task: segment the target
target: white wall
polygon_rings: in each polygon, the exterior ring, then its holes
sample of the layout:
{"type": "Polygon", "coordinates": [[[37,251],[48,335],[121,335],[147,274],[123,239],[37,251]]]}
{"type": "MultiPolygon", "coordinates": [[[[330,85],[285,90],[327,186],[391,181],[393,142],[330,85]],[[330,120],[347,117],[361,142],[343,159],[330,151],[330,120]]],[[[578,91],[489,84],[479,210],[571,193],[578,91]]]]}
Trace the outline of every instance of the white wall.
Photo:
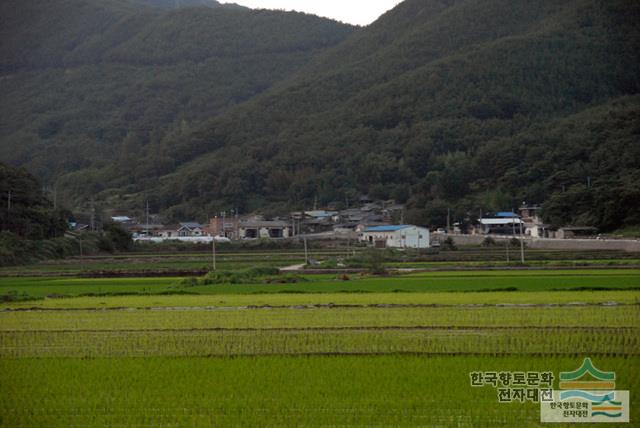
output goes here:
{"type": "Polygon", "coordinates": [[[391,232],[364,232],[361,240],[369,242],[369,237],[373,237],[373,241],[386,240],[386,246],[392,248],[430,248],[430,235],[428,229],[414,226],[391,232]]]}
{"type": "Polygon", "coordinates": [[[429,248],[430,244],[429,229],[413,226],[393,232],[391,239],[387,240],[387,247],[404,248],[429,248]]]}

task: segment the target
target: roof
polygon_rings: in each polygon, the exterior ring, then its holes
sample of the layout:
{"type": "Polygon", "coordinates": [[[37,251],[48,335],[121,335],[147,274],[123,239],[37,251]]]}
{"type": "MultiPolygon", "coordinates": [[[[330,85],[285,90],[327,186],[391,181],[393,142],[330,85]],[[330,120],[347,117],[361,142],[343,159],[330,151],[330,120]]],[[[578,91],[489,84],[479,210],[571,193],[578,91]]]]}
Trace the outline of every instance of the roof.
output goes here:
{"type": "Polygon", "coordinates": [[[522,222],[523,221],[518,218],[483,218],[479,220],[479,222],[484,225],[503,225],[515,223],[517,224],[522,222]]]}
{"type": "Polygon", "coordinates": [[[202,225],[196,222],[181,222],[180,225],[181,228],[184,227],[191,229],[202,228],[202,225]]]}
{"type": "Polygon", "coordinates": [[[512,212],[497,212],[495,216],[496,217],[504,217],[509,218],[518,217],[520,216],[512,212]]]}
{"type": "Polygon", "coordinates": [[[253,220],[249,221],[244,221],[240,223],[240,227],[245,228],[270,227],[281,228],[288,227],[289,223],[284,221],[280,221],[274,220],[275,221],[259,220],[253,220]]]}
{"type": "Polygon", "coordinates": [[[335,211],[317,210],[313,210],[311,211],[305,211],[305,214],[311,217],[316,217],[321,218],[326,217],[330,217],[339,214],[335,211]]]}
{"type": "Polygon", "coordinates": [[[412,225],[384,225],[380,226],[377,226],[369,227],[364,230],[364,232],[392,232],[400,230],[411,227],[415,227],[412,225]]]}

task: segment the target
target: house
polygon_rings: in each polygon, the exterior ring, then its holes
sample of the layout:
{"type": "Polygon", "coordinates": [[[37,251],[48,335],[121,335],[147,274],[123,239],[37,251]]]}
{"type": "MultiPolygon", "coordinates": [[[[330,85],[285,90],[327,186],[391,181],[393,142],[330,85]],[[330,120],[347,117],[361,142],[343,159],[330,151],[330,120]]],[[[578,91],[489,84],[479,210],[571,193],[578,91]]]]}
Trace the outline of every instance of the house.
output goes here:
{"type": "Polygon", "coordinates": [[[593,237],[598,233],[598,229],[594,227],[590,227],[582,226],[578,227],[574,226],[564,227],[558,229],[555,233],[555,237],[559,239],[565,239],[588,238],[593,237]]]}
{"type": "Polygon", "coordinates": [[[74,221],[69,221],[71,222],[68,222],[70,232],[71,231],[79,232],[83,231],[87,231],[89,230],[89,226],[88,224],[78,223],[74,221]]]}
{"type": "Polygon", "coordinates": [[[160,224],[137,224],[128,228],[128,231],[135,237],[141,237],[146,236],[144,237],[160,236],[161,231],[165,229],[165,226],[160,224]]]}
{"type": "Polygon", "coordinates": [[[180,225],[169,225],[165,226],[156,232],[157,236],[161,238],[168,239],[174,239],[179,237],[178,230],[180,227],[180,225]]]}
{"type": "Polygon", "coordinates": [[[312,218],[318,220],[333,219],[338,215],[338,211],[316,210],[313,210],[309,211],[305,211],[304,213],[305,217],[312,218]]]}
{"type": "Polygon", "coordinates": [[[375,226],[366,228],[362,233],[360,239],[378,248],[430,248],[430,233],[428,229],[412,225],[385,225],[383,226],[375,226]]]}
{"type": "Polygon", "coordinates": [[[551,232],[552,226],[543,222],[539,214],[541,207],[539,206],[529,206],[524,203],[519,209],[521,218],[524,224],[524,234],[536,238],[547,238],[551,236],[551,232]]]}
{"type": "Polygon", "coordinates": [[[238,215],[230,217],[223,216],[211,218],[209,222],[208,233],[213,236],[225,237],[231,239],[239,239],[239,227],[240,221],[238,215]]]}
{"type": "Polygon", "coordinates": [[[497,212],[493,217],[481,218],[478,221],[477,232],[484,234],[512,235],[516,235],[520,234],[520,228],[523,223],[519,215],[518,215],[513,212],[497,212]]]}
{"type": "Polygon", "coordinates": [[[180,222],[177,230],[178,236],[183,237],[196,237],[204,235],[204,226],[196,222],[180,222]]]}
{"type": "Polygon", "coordinates": [[[240,221],[238,225],[238,235],[239,239],[272,239],[287,238],[291,236],[291,226],[288,222],[277,220],[272,220],[270,221],[258,219],[252,219],[250,220],[240,221]]]}

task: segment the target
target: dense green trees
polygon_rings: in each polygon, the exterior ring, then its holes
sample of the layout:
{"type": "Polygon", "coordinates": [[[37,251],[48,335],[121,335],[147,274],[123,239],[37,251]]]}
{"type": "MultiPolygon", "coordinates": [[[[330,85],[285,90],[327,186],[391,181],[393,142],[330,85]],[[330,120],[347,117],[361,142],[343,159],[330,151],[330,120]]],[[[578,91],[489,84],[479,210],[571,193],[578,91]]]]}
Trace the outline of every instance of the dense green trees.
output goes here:
{"type": "Polygon", "coordinates": [[[61,237],[67,229],[68,212],[54,207],[52,203],[43,195],[43,189],[35,178],[22,168],[16,168],[0,163],[0,201],[2,205],[0,212],[0,224],[3,231],[10,232],[20,237],[28,239],[45,239],[57,237],[61,237]]]}
{"type": "MultiPolygon", "coordinates": [[[[26,166],[48,184],[64,176],[58,186],[77,198],[113,188],[136,190],[151,187],[158,177],[172,172],[186,159],[211,150],[216,144],[195,144],[178,142],[204,122],[263,92],[307,63],[319,52],[338,43],[353,31],[353,27],[304,14],[251,10],[234,6],[221,6],[213,8],[192,7],[179,9],[148,7],[140,4],[172,5],[160,0],[67,0],[44,2],[33,0],[10,0],[1,2],[0,81],[0,160],[26,166]]],[[[183,0],[182,5],[205,2],[183,0]]]]}
{"type": "MultiPolygon", "coordinates": [[[[100,14],[117,14],[112,27],[69,50],[60,48],[61,34],[31,51],[29,58],[10,54],[0,70],[22,71],[0,81],[5,98],[0,117],[5,123],[0,158],[23,164],[45,177],[54,178],[79,201],[93,194],[115,207],[139,206],[146,197],[173,218],[203,218],[211,212],[240,208],[244,212],[260,209],[283,210],[336,201],[349,203],[362,194],[408,202],[411,222],[442,227],[449,211],[453,220],[472,220],[483,212],[516,208],[521,202],[543,203],[548,221],[558,224],[594,225],[606,231],[638,223],[638,189],[640,92],[640,4],[628,0],[444,1],[407,0],[369,27],[357,30],[302,15],[219,8],[170,11],[131,9],[131,4],[102,8],[100,14]],[[36,69],[55,60],[66,67],[36,69]],[[66,53],[59,57],[44,55],[44,49],[66,53]]],[[[11,41],[0,46],[0,52],[15,52],[11,41]]]]}

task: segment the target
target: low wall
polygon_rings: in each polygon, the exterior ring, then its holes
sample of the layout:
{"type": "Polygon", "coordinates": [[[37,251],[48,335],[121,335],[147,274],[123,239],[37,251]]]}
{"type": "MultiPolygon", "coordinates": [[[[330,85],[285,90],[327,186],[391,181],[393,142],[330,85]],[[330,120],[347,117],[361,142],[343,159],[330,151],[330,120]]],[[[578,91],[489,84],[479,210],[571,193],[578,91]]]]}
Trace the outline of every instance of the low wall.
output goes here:
{"type": "MultiPolygon", "coordinates": [[[[571,250],[618,250],[630,252],[640,252],[640,240],[593,239],[554,239],[525,237],[525,241],[528,247],[534,249],[571,250]]],[[[485,235],[436,234],[433,234],[433,238],[438,238],[441,242],[448,237],[451,237],[456,245],[480,245],[486,237],[485,235]]],[[[511,236],[493,235],[486,235],[491,237],[498,242],[511,238],[511,236]]]]}

